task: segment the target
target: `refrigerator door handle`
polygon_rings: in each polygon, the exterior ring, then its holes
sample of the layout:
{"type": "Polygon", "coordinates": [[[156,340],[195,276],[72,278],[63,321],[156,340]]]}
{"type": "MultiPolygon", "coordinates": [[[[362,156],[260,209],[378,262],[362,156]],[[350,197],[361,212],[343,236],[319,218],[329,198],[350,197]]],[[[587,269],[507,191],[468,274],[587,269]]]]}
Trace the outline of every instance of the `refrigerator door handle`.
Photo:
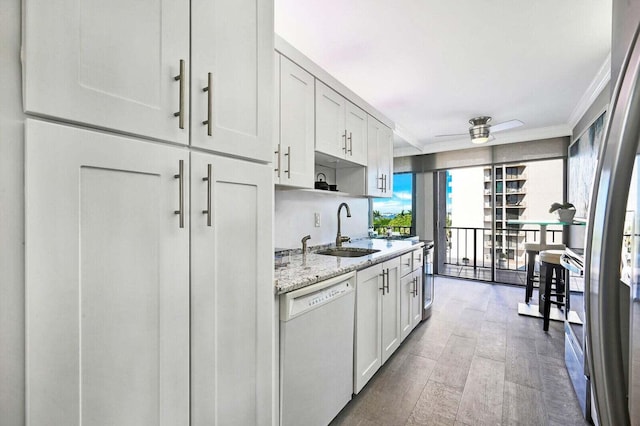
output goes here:
{"type": "Polygon", "coordinates": [[[622,325],[618,313],[620,309],[630,309],[620,305],[620,264],[625,212],[627,205],[627,196],[640,136],[640,43],[636,43],[639,35],[637,30],[626,57],[613,93],[598,164],[591,199],[596,201],[590,208],[586,237],[585,264],[585,281],[586,351],[589,355],[590,375],[599,424],[607,425],[630,424],[627,402],[620,330],[622,325]]]}

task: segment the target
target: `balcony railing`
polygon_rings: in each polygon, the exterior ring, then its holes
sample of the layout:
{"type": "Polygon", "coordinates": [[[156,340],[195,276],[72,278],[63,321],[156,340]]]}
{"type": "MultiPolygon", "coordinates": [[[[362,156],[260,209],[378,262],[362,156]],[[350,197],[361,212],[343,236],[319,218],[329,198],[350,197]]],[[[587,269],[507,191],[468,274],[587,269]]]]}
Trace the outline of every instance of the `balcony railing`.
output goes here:
{"type": "MultiPolygon", "coordinates": [[[[447,271],[456,271],[454,275],[472,277],[482,279],[523,284],[526,271],[526,260],[524,243],[539,240],[539,230],[535,229],[503,228],[497,228],[494,235],[491,228],[461,227],[444,227],[447,240],[443,274],[447,276],[447,271]]],[[[547,241],[558,243],[562,241],[562,230],[547,230],[547,241]]]]}
{"type": "MultiPolygon", "coordinates": [[[[396,232],[400,234],[401,235],[410,235],[411,233],[411,228],[409,225],[408,227],[402,226],[391,226],[391,228],[392,232],[396,232]]],[[[387,231],[388,226],[380,226],[374,225],[374,231],[379,235],[385,235],[387,231]]]]}

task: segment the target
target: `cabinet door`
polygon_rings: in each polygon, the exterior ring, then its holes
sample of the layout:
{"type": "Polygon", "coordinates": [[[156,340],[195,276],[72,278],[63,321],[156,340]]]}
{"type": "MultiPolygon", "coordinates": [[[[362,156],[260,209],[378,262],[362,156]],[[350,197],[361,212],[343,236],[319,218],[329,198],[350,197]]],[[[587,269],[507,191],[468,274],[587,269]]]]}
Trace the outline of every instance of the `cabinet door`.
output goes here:
{"type": "Polygon", "coordinates": [[[173,115],[180,108],[180,82],[174,79],[180,72],[180,60],[185,61],[183,114],[188,117],[189,33],[189,0],[151,0],[143,2],[116,1],[24,0],[24,99],[27,112],[184,144],[188,143],[188,125],[179,128],[179,119],[173,115]]]}
{"type": "Polygon", "coordinates": [[[409,252],[402,255],[400,258],[401,265],[400,266],[400,277],[404,277],[412,272],[414,268],[413,267],[413,252],[409,252]]]}
{"type": "Polygon", "coordinates": [[[354,357],[355,361],[354,376],[354,393],[358,393],[373,376],[382,365],[381,348],[381,342],[382,308],[381,304],[382,282],[382,266],[379,264],[357,272],[356,297],[356,319],[354,357]]]}
{"type": "Polygon", "coordinates": [[[193,425],[265,425],[270,423],[272,394],[271,377],[273,356],[273,284],[272,229],[272,190],[270,166],[199,153],[191,153],[191,188],[193,209],[191,235],[191,420],[193,425]]]}
{"type": "Polygon", "coordinates": [[[216,0],[191,0],[192,95],[192,145],[209,150],[265,161],[271,161],[273,114],[273,2],[265,0],[246,0],[238,1],[216,0]],[[211,87],[209,87],[209,73],[211,73],[211,87]]]}
{"type": "Polygon", "coordinates": [[[347,153],[346,158],[350,161],[363,165],[367,165],[367,147],[368,143],[367,134],[367,114],[360,108],[348,101],[346,103],[346,117],[347,139],[347,153]]]}
{"type": "Polygon", "coordinates": [[[315,122],[314,77],[285,57],[280,57],[280,93],[280,103],[279,107],[280,123],[280,153],[279,180],[281,184],[306,188],[314,188],[314,128],[315,122]]]}
{"type": "Polygon", "coordinates": [[[402,342],[409,334],[413,328],[413,312],[412,310],[414,302],[415,282],[415,274],[410,274],[401,278],[400,289],[400,318],[401,338],[402,342]]]}
{"type": "Polygon", "coordinates": [[[382,349],[382,363],[384,364],[388,358],[392,355],[399,346],[401,341],[400,326],[400,258],[398,257],[383,263],[383,269],[386,275],[385,281],[386,289],[385,294],[382,298],[382,325],[381,329],[382,349]]]}
{"type": "Polygon", "coordinates": [[[381,197],[392,197],[393,193],[393,136],[393,132],[390,128],[383,126],[381,134],[381,139],[379,139],[379,169],[380,173],[383,178],[383,183],[381,193],[381,197]]]}
{"type": "Polygon", "coordinates": [[[28,425],[172,425],[189,423],[189,252],[188,181],[188,158],[185,150],[34,120],[26,120],[25,178],[26,210],[26,400],[28,425]],[[184,228],[180,227],[176,209],[184,212],[184,228]],[[182,179],[175,179],[181,161],[184,165],[182,179]]]}
{"type": "Polygon", "coordinates": [[[423,251],[424,250],[420,249],[418,250],[414,250],[412,253],[412,266],[413,270],[422,270],[423,268],[423,251]]]}
{"type": "Polygon", "coordinates": [[[424,276],[423,275],[422,270],[416,270],[413,275],[415,276],[416,282],[416,291],[411,299],[411,311],[412,315],[411,324],[411,330],[413,330],[420,322],[422,318],[422,307],[423,293],[422,289],[424,276]]]}
{"type": "Polygon", "coordinates": [[[316,133],[315,150],[327,154],[344,159],[347,148],[345,114],[346,106],[346,99],[332,89],[316,79],[315,87],[316,89],[316,133]]]}
{"type": "Polygon", "coordinates": [[[384,136],[383,129],[387,126],[385,126],[377,120],[370,116],[368,116],[367,125],[368,125],[367,134],[368,145],[367,150],[367,195],[372,196],[382,196],[383,181],[382,174],[380,170],[380,150],[382,143],[381,141],[384,136]]]}

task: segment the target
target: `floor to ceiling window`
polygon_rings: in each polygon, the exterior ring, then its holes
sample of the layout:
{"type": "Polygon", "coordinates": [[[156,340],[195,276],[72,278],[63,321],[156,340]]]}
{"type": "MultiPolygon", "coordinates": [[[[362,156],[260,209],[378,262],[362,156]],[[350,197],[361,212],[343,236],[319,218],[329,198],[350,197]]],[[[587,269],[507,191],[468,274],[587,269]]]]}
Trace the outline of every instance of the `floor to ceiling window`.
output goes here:
{"type": "MultiPolygon", "coordinates": [[[[445,257],[441,263],[440,274],[517,284],[524,284],[526,265],[524,242],[539,240],[539,225],[518,222],[553,219],[553,215],[548,212],[551,203],[563,200],[564,186],[564,161],[560,159],[502,164],[446,170],[446,191],[442,201],[447,207],[439,210],[447,216],[440,222],[445,224],[445,230],[440,234],[444,240],[439,243],[446,245],[445,257]]],[[[562,242],[562,226],[548,226],[547,231],[547,241],[562,242]]]]}

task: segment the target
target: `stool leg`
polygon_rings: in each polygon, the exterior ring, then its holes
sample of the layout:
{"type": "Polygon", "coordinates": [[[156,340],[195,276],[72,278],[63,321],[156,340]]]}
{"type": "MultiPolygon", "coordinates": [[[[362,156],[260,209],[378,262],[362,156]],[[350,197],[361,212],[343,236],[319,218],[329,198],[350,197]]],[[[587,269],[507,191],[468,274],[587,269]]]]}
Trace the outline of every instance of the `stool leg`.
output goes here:
{"type": "Polygon", "coordinates": [[[529,303],[530,298],[532,297],[533,291],[533,287],[535,264],[535,260],[536,254],[532,251],[527,251],[527,261],[526,280],[525,303],[529,303]]]}
{"type": "MultiPolygon", "coordinates": [[[[551,292],[552,280],[552,276],[554,269],[551,265],[547,265],[544,279],[545,283],[543,298],[542,297],[543,305],[543,330],[548,331],[550,319],[550,314],[551,304],[550,300],[551,292]]],[[[541,278],[542,281],[542,275],[541,278]]]]}
{"type": "Polygon", "coordinates": [[[562,303],[564,299],[565,285],[565,269],[561,266],[556,266],[556,287],[557,301],[562,303]]]}

